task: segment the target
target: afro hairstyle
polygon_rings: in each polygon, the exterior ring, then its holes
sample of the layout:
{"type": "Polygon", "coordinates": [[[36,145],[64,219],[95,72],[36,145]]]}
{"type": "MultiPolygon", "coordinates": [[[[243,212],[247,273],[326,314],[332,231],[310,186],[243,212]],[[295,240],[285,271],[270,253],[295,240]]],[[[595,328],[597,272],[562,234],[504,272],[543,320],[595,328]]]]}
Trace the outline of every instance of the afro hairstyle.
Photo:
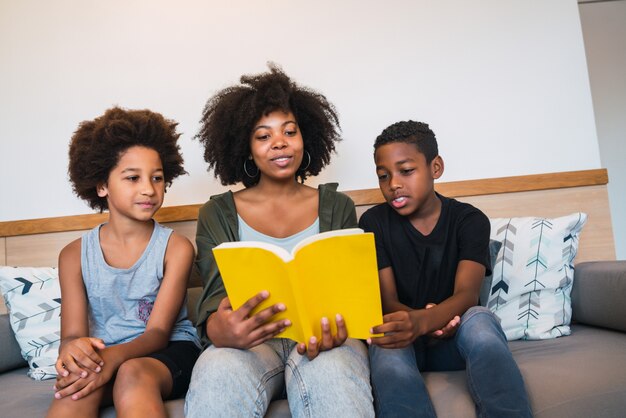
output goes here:
{"type": "Polygon", "coordinates": [[[98,197],[96,186],[107,183],[110,174],[125,151],[135,145],[153,149],[159,154],[163,166],[165,186],[170,186],[174,178],[186,173],[183,167],[183,159],[177,141],[180,135],[176,130],[177,122],[165,119],[161,114],[146,110],[129,110],[116,107],[107,110],[101,117],[81,122],[71,138],[69,149],[69,161],[68,174],[75,194],[87,202],[90,207],[101,212],[109,208],[106,197],[98,197]]]}
{"type": "Polygon", "coordinates": [[[414,144],[417,148],[425,157],[429,165],[438,154],[438,144],[434,132],[430,129],[428,124],[411,120],[407,121],[402,121],[395,123],[384,129],[380,135],[375,139],[374,148],[375,152],[381,146],[386,144],[400,142],[414,144]]]}
{"type": "Polygon", "coordinates": [[[260,118],[274,111],[279,110],[293,113],[303,137],[304,149],[310,154],[310,162],[306,168],[297,170],[296,178],[303,182],[309,176],[317,175],[330,161],[331,153],[335,151],[335,142],[341,140],[338,115],[333,105],[321,94],[308,88],[297,85],[276,64],[268,63],[269,72],[252,75],[245,75],[240,78],[240,84],[228,87],[218,92],[207,101],[200,121],[201,127],[196,137],[204,148],[204,159],[209,164],[208,171],[213,170],[216,178],[220,179],[222,185],[230,185],[242,182],[245,187],[256,186],[260,177],[258,171],[254,177],[248,176],[243,169],[250,152],[250,139],[253,127],[260,118]]]}

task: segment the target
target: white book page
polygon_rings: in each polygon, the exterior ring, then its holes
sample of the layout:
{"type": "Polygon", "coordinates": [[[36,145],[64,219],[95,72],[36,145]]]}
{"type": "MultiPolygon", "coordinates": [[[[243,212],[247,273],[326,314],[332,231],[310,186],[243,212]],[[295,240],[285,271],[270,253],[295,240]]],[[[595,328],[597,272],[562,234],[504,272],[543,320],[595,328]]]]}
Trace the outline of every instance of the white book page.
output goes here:
{"type": "Polygon", "coordinates": [[[292,258],[296,254],[299,249],[302,248],[310,243],[331,237],[337,236],[352,235],[364,233],[363,229],[357,228],[350,228],[348,229],[343,229],[325,232],[314,235],[306,238],[301,241],[293,248],[292,253],[292,258]]]}
{"type": "Polygon", "coordinates": [[[324,232],[306,238],[299,242],[293,249],[291,253],[280,247],[274,244],[258,241],[243,241],[227,242],[219,245],[214,249],[229,248],[259,248],[264,249],[275,254],[286,262],[292,261],[298,251],[298,250],[311,243],[317,241],[336,236],[351,235],[365,233],[361,228],[352,228],[348,229],[344,229],[324,232]]]}
{"type": "Polygon", "coordinates": [[[215,247],[214,249],[231,248],[257,248],[264,249],[275,254],[284,261],[287,262],[291,261],[293,259],[293,255],[281,247],[270,243],[257,241],[236,241],[234,242],[229,242],[223,243],[215,247]]]}

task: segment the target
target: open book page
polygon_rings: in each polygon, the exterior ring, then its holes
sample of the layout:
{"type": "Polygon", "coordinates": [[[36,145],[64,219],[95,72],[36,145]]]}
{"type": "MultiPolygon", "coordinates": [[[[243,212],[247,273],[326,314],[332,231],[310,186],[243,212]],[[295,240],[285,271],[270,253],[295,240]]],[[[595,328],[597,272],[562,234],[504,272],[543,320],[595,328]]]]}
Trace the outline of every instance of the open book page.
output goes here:
{"type": "Polygon", "coordinates": [[[294,258],[296,253],[302,248],[314,242],[324,240],[328,238],[339,236],[360,234],[364,233],[362,229],[358,228],[347,228],[349,229],[344,229],[328,231],[317,234],[306,238],[301,241],[293,248],[292,253],[292,258],[294,258]]]}
{"type": "MultiPolygon", "coordinates": [[[[301,322],[298,306],[290,281],[290,264],[285,263],[282,258],[265,248],[245,247],[246,241],[227,244],[239,244],[237,251],[229,250],[234,246],[222,244],[213,250],[227,294],[234,309],[238,309],[241,305],[261,291],[266,290],[270,292],[269,298],[262,302],[252,313],[255,313],[277,303],[282,303],[286,306],[286,310],[274,316],[271,320],[290,319],[293,325],[301,322]]],[[[299,341],[305,341],[301,329],[292,325],[278,336],[299,341]]],[[[277,248],[290,258],[289,253],[281,248],[272,246],[277,248]]]]}
{"type": "Polygon", "coordinates": [[[321,331],[320,318],[327,317],[331,324],[332,333],[336,333],[335,316],[338,312],[344,317],[349,337],[363,339],[370,337],[370,328],[382,323],[382,308],[373,233],[363,233],[358,229],[359,233],[339,234],[335,237],[319,240],[301,248],[296,255],[298,283],[293,286],[299,288],[295,291],[300,294],[313,334],[319,338],[321,331]]]}
{"type": "Polygon", "coordinates": [[[231,242],[225,242],[215,247],[215,249],[238,248],[258,248],[263,249],[269,252],[273,252],[285,262],[287,262],[293,259],[293,255],[289,252],[283,248],[277,245],[270,243],[259,241],[235,241],[231,242]]]}

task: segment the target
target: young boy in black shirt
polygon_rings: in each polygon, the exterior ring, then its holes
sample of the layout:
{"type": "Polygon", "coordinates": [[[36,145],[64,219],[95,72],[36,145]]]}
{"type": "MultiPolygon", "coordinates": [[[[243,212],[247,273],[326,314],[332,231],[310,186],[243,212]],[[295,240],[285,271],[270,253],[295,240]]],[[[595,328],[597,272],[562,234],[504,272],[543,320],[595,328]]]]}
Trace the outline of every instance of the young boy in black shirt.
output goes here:
{"type": "Polygon", "coordinates": [[[392,124],[379,135],[374,144],[374,154],[379,186],[387,202],[370,209],[361,217],[360,227],[375,234],[382,302],[385,315],[382,324],[373,328],[373,333],[385,336],[370,338],[371,375],[378,417],[405,416],[435,417],[435,413],[420,371],[453,370],[467,369],[468,385],[477,408],[477,415],[483,417],[525,417],[532,416],[522,377],[508,347],[506,338],[495,315],[486,308],[476,306],[483,277],[490,270],[489,247],[490,224],[488,218],[479,210],[468,204],[444,197],[435,192],[433,181],[443,175],[444,167],[434,134],[427,124],[411,121],[392,124]]]}

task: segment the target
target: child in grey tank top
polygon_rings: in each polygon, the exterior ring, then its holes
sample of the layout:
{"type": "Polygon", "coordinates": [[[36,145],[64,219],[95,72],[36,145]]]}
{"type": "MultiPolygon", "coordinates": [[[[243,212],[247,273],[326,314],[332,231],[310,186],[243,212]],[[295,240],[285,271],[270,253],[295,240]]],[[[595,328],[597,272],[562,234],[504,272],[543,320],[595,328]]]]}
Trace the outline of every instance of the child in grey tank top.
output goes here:
{"type": "Polygon", "coordinates": [[[109,219],[63,249],[59,257],[59,276],[61,287],[61,343],[56,368],[58,374],[53,401],[47,417],[96,416],[101,406],[113,403],[118,415],[138,414],[144,416],[165,416],[163,400],[183,396],[187,389],[192,369],[201,348],[195,329],[187,317],[186,290],[194,252],[189,240],[155,221],[153,216],[162,204],[166,186],[184,172],[174,123],[149,110],[135,111],[113,108],[94,120],[81,123],[71,140],[69,172],[74,191],[94,209],[109,211],[109,219]]]}

